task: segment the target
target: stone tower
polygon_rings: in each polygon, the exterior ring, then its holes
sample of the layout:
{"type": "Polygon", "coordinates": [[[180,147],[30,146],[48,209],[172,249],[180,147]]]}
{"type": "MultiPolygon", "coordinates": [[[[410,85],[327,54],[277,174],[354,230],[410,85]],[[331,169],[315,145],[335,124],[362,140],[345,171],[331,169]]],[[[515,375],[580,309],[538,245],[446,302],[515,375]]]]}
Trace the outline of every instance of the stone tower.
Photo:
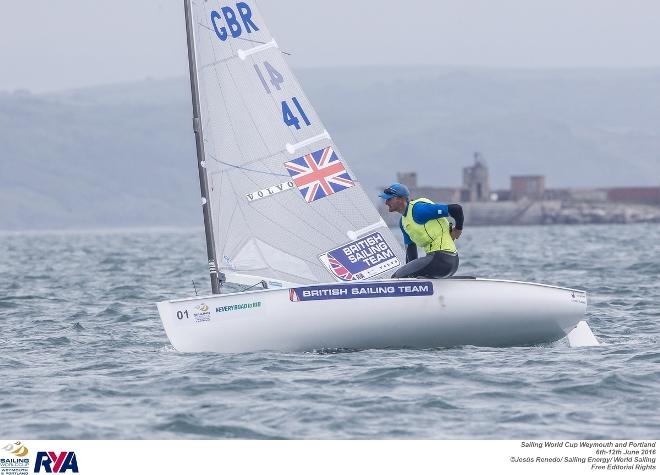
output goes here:
{"type": "Polygon", "coordinates": [[[480,153],[475,151],[474,156],[474,163],[472,166],[463,168],[463,185],[466,201],[489,201],[490,197],[489,175],[487,166],[480,153]]]}

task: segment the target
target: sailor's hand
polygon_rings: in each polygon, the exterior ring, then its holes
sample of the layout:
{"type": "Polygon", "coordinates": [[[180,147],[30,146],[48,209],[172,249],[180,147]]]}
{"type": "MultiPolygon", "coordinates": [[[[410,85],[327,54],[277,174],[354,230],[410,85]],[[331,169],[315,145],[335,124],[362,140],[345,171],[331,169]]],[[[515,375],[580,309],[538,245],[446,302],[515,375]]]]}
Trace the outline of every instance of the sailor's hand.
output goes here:
{"type": "Polygon", "coordinates": [[[450,233],[452,238],[454,241],[458,239],[461,235],[462,234],[462,230],[460,229],[453,228],[450,233]]]}

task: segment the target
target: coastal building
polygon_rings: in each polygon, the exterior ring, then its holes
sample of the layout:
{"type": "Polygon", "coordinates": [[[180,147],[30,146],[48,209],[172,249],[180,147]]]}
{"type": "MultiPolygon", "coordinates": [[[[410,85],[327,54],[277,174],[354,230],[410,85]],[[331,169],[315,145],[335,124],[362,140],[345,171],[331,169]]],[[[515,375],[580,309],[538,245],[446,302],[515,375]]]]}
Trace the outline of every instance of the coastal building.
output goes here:
{"type": "Polygon", "coordinates": [[[527,199],[536,200],[543,199],[545,192],[545,177],[542,175],[526,175],[522,176],[511,176],[510,193],[510,200],[517,201],[525,198],[527,199]]]}
{"type": "Polygon", "coordinates": [[[611,202],[627,203],[656,204],[660,204],[660,186],[658,187],[625,187],[611,188],[606,190],[607,194],[607,200],[611,202]]]}
{"type": "Polygon", "coordinates": [[[489,173],[487,165],[480,153],[476,152],[474,155],[474,161],[473,165],[463,168],[463,187],[446,187],[420,186],[418,182],[418,176],[417,172],[397,172],[397,182],[404,184],[408,187],[413,197],[425,197],[433,201],[446,203],[465,202],[481,202],[492,201],[496,198],[491,191],[489,180],[489,173]]]}
{"type": "MultiPolygon", "coordinates": [[[[409,187],[412,198],[425,197],[439,203],[462,203],[466,222],[470,225],[498,225],[608,223],[660,222],[660,187],[572,188],[546,188],[545,175],[511,175],[509,189],[490,190],[488,166],[479,153],[475,153],[473,165],[463,168],[463,187],[446,187],[420,186],[417,172],[397,172],[397,181],[409,187]]],[[[398,225],[400,215],[389,213],[384,203],[379,201],[379,210],[386,223],[391,226],[398,225]]]]}

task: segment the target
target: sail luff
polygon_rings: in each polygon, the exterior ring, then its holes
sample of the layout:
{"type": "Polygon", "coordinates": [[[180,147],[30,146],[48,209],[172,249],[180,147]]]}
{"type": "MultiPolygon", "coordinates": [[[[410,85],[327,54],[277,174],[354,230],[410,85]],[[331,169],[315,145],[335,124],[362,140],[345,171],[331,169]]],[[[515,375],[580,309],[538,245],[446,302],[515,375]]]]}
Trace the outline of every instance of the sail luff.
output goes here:
{"type": "Polygon", "coordinates": [[[224,278],[223,274],[218,274],[218,264],[216,259],[215,244],[213,233],[213,224],[206,166],[203,133],[202,127],[196,52],[192,7],[191,0],[184,0],[184,5],[186,24],[189,69],[193,112],[193,129],[195,136],[199,178],[208,259],[212,293],[216,294],[220,293],[220,285],[224,278]]]}

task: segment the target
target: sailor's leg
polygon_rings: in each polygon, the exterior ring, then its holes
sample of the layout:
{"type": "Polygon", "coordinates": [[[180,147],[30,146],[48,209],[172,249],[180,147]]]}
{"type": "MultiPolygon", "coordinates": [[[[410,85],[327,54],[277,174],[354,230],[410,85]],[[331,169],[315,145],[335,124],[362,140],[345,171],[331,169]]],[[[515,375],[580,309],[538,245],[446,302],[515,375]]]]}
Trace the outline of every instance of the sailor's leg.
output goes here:
{"type": "Polygon", "coordinates": [[[453,258],[453,264],[449,274],[445,277],[449,277],[454,275],[458,269],[459,265],[459,256],[457,255],[456,255],[454,260],[453,258]]]}
{"type": "Polygon", "coordinates": [[[435,252],[433,255],[433,259],[429,266],[425,270],[424,276],[434,278],[444,278],[452,276],[457,271],[459,263],[459,259],[457,254],[451,254],[443,252],[435,252]]]}
{"type": "Polygon", "coordinates": [[[398,278],[415,277],[426,274],[426,269],[431,263],[433,259],[433,255],[428,255],[421,258],[416,259],[408,263],[397,270],[392,276],[392,278],[398,278]]]}

